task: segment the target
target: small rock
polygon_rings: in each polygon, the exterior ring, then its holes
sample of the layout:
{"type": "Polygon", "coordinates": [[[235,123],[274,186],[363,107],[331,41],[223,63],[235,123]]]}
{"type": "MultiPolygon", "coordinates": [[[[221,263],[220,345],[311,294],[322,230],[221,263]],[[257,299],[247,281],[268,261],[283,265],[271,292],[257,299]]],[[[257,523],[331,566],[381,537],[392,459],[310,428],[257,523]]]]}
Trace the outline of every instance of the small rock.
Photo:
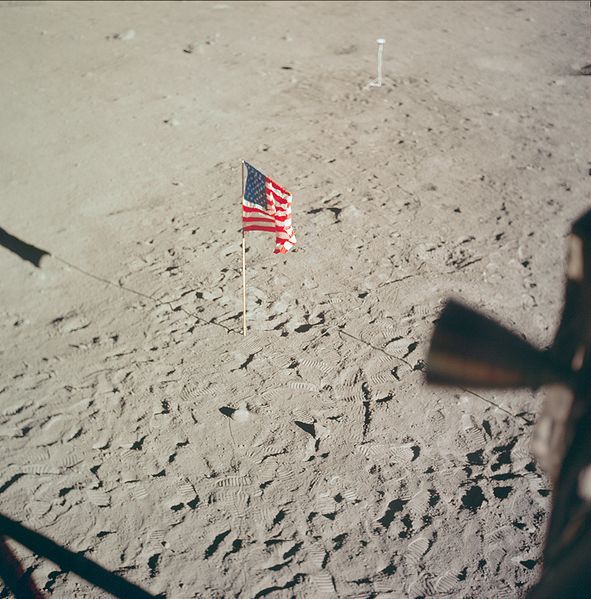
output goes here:
{"type": "Polygon", "coordinates": [[[336,55],[349,55],[355,53],[357,50],[357,46],[353,44],[343,46],[337,49],[335,52],[336,55]]]}
{"type": "Polygon", "coordinates": [[[134,39],[136,35],[136,34],[135,30],[131,29],[130,29],[120,34],[115,34],[114,37],[116,39],[120,39],[123,41],[130,41],[134,39]]]}
{"type": "Polygon", "coordinates": [[[245,423],[250,419],[251,415],[247,407],[245,405],[234,411],[231,417],[232,420],[241,423],[245,423]]]}
{"type": "Polygon", "coordinates": [[[202,293],[202,298],[209,301],[217,299],[221,297],[223,292],[219,288],[212,291],[206,291],[202,293]]]}
{"type": "Polygon", "coordinates": [[[110,435],[106,434],[102,434],[99,438],[92,446],[93,449],[98,450],[106,449],[109,447],[111,439],[110,440],[110,435]]]}
{"type": "MultiPolygon", "coordinates": [[[[341,195],[341,191],[334,190],[320,201],[324,203],[337,198],[341,195]]],[[[352,191],[354,190],[349,190],[352,191]]]]}
{"type": "Polygon", "coordinates": [[[342,216],[343,220],[355,220],[361,216],[361,211],[351,204],[342,210],[342,216]]]}

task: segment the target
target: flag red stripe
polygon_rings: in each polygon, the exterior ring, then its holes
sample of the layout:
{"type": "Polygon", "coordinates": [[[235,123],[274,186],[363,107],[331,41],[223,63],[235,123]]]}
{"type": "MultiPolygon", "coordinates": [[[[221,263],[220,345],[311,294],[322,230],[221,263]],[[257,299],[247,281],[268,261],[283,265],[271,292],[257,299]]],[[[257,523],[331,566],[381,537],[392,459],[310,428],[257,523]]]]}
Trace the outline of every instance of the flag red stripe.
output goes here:
{"type": "Polygon", "coordinates": [[[246,227],[244,227],[244,231],[263,231],[275,233],[276,229],[273,227],[269,227],[254,225],[250,225],[246,227]]]}
{"type": "Polygon", "coordinates": [[[271,188],[276,189],[281,193],[285,195],[290,195],[288,191],[284,188],[271,179],[267,177],[266,182],[267,187],[271,188]]]}
{"type": "Polygon", "coordinates": [[[291,220],[291,214],[284,215],[276,214],[275,215],[275,220],[283,223],[288,220],[291,220]]]}
{"type": "Polygon", "coordinates": [[[268,193],[273,197],[275,201],[279,202],[280,204],[284,204],[284,205],[289,203],[289,197],[287,198],[276,193],[271,189],[267,189],[268,193]]]}
{"type": "Polygon", "coordinates": [[[275,229],[277,239],[289,240],[294,236],[293,232],[287,233],[288,232],[276,231],[275,229]]]}

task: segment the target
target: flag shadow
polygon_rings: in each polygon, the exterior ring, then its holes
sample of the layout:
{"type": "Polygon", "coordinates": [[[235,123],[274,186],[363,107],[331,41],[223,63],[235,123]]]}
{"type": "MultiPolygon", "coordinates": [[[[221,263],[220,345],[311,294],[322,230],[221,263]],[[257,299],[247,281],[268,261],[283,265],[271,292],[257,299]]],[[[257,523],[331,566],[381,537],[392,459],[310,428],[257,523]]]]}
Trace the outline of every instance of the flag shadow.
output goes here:
{"type": "Polygon", "coordinates": [[[27,243],[9,233],[0,226],[0,245],[17,255],[22,259],[31,263],[39,269],[41,260],[43,257],[50,254],[49,252],[27,243]]]}
{"type": "MultiPolygon", "coordinates": [[[[143,293],[94,274],[50,252],[25,242],[7,232],[4,228],[0,227],[0,246],[4,247],[24,260],[29,262],[39,269],[41,262],[44,256],[49,256],[84,275],[92,278],[101,282],[155,302],[160,305],[168,305],[174,310],[179,308],[173,306],[173,302],[165,301],[161,301],[151,295],[143,293]]],[[[193,318],[201,324],[209,324],[221,327],[228,332],[236,332],[230,328],[221,323],[214,320],[206,320],[190,312],[183,308],[180,308],[189,316],[193,318]]]]}

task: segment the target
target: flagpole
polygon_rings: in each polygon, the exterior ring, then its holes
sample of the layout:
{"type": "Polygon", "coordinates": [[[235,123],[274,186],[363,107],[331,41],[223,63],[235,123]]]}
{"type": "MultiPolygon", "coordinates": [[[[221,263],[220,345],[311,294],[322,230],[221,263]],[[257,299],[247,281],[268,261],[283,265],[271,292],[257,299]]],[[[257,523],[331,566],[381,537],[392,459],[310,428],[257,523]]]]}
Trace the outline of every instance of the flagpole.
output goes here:
{"type": "MultiPolygon", "coordinates": [[[[242,269],[243,291],[243,335],[246,336],[247,332],[247,315],[246,292],[246,278],[245,255],[246,254],[245,247],[245,239],[244,222],[243,220],[242,233],[242,269]]],[[[244,161],[242,161],[242,194],[241,203],[245,202],[244,201],[244,161]]]]}

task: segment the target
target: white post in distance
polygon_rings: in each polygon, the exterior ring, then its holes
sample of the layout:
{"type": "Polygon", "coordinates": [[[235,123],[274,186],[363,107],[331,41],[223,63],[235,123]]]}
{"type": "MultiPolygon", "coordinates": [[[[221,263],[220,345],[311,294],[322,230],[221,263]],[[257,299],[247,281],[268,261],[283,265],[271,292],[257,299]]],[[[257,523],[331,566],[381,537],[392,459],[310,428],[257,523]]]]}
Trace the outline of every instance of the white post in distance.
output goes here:
{"type": "Polygon", "coordinates": [[[385,42],[385,38],[378,38],[377,41],[378,46],[377,65],[377,79],[372,81],[368,85],[368,87],[382,87],[382,67],[383,53],[383,49],[385,42]]]}

